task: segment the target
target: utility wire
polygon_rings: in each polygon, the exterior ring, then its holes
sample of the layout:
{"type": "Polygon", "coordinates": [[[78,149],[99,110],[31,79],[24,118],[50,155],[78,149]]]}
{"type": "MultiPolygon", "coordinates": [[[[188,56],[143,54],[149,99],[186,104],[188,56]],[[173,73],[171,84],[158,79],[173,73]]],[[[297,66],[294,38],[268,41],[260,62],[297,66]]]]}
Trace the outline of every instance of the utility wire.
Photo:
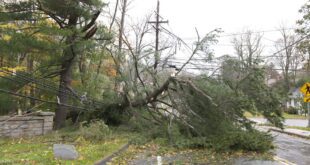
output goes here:
{"type": "MultiPolygon", "coordinates": [[[[297,30],[297,27],[292,27],[290,28],[273,29],[266,30],[256,31],[249,31],[252,33],[263,33],[278,32],[281,30],[287,31],[290,30],[297,30]]],[[[242,35],[249,34],[246,32],[242,32],[240,33],[225,33],[222,35],[217,36],[219,37],[228,37],[242,35]]],[[[197,37],[185,37],[184,40],[191,39],[197,39],[197,37]]],[[[172,29],[169,25],[168,28],[172,29]]],[[[160,14],[159,16],[162,18],[163,18],[160,14]]],[[[169,31],[167,28],[166,31],[167,29],[170,33],[172,30],[169,31]]],[[[161,28],[163,28],[162,25],[161,26],[160,24],[161,28]]]]}
{"type": "Polygon", "coordinates": [[[286,50],[286,49],[298,44],[298,43],[302,42],[302,41],[310,36],[310,34],[308,35],[306,35],[302,37],[296,41],[289,45],[284,47],[284,48],[281,49],[272,54],[273,55],[268,56],[264,56],[263,59],[273,57],[278,54],[281,53],[281,52],[286,50]]]}
{"type": "MultiPolygon", "coordinates": [[[[26,82],[24,78],[21,82],[20,79],[18,78],[21,78],[17,76],[18,74],[18,73],[15,75],[16,79],[13,79],[8,77],[2,76],[0,74],[0,78],[1,77],[8,80],[12,81],[14,83],[18,83],[18,82],[25,85],[26,86],[34,87],[34,88],[46,91],[54,92],[52,93],[58,94],[58,91],[56,91],[47,87],[47,88],[43,86],[43,88],[39,86],[39,85],[41,84],[37,84],[38,86],[31,86],[33,85],[29,84],[29,80],[26,80],[26,82]]],[[[71,96],[71,98],[77,99],[77,96],[72,95],[74,94],[69,93],[67,94],[70,94],[69,97],[71,96]],[[72,97],[73,96],[75,97],[72,97]]],[[[94,100],[89,100],[93,102],[91,103],[94,103],[94,100]]],[[[86,103],[82,101],[81,103],[85,104],[86,103]]],[[[81,101],[80,98],[79,100],[81,101]]]]}
{"type": "MultiPolygon", "coordinates": [[[[56,83],[52,81],[42,77],[38,78],[32,76],[34,75],[32,73],[25,72],[23,72],[27,74],[23,74],[19,73],[24,77],[27,77],[25,78],[31,77],[31,82],[38,84],[39,83],[40,85],[52,88],[57,91],[59,91],[66,94],[69,94],[77,98],[81,98],[81,94],[78,94],[81,92],[77,92],[73,93],[72,91],[68,90],[66,86],[64,84],[60,84],[60,86],[65,88],[66,89],[65,91],[59,90],[59,88],[45,83],[41,81],[40,83],[40,79],[41,80],[45,81],[51,84],[52,84],[56,83]]],[[[103,104],[105,103],[102,103],[98,101],[97,101],[93,98],[92,97],[88,97],[88,99],[90,99],[92,101],[103,104]]],[[[10,64],[4,61],[2,62],[8,65],[10,64]]],[[[6,70],[12,73],[13,75],[13,72],[8,70],[6,70]]]]}
{"type": "MultiPolygon", "coordinates": [[[[276,55],[290,47],[291,47],[297,44],[308,37],[309,37],[309,35],[305,35],[307,36],[302,37],[298,40],[282,49],[276,52],[271,55],[266,56],[262,56],[259,58],[264,59],[278,57],[285,57],[283,56],[276,56],[276,55]]],[[[253,33],[258,33],[269,32],[273,32],[281,30],[293,30],[297,28],[286,28],[288,29],[284,29],[268,30],[252,32],[253,33]]],[[[160,27],[163,29],[167,32],[174,37],[177,37],[177,39],[182,41],[186,46],[187,47],[189,47],[182,39],[164,27],[160,27]]],[[[246,33],[234,33],[236,34],[231,34],[225,36],[241,35],[248,34],[246,33]]],[[[193,61],[195,60],[199,61],[201,59],[193,59],[193,61]]],[[[186,61],[188,60],[186,59],[185,59],[186,61]]]]}
{"type": "Polygon", "coordinates": [[[84,108],[71,105],[61,103],[50,101],[48,101],[37,98],[30,96],[19,94],[12,91],[7,90],[3,89],[0,89],[0,92],[16,96],[24,98],[26,98],[37,101],[46,103],[58,105],[66,107],[78,109],[82,110],[89,111],[88,109],[84,108]]]}
{"type": "MultiPolygon", "coordinates": [[[[43,83],[39,81],[30,74],[28,72],[27,76],[26,74],[17,73],[15,76],[24,80],[29,83],[35,83],[35,84],[43,86],[45,88],[51,89],[50,90],[50,91],[54,90],[54,93],[58,94],[58,90],[59,91],[62,93],[67,94],[72,97],[72,95],[75,99],[79,99],[79,100],[83,97],[78,94],[71,93],[73,92],[69,90],[67,90],[63,91],[58,89],[58,88],[48,84],[44,83],[43,83]]],[[[90,97],[89,96],[89,100],[95,103],[96,103],[105,104],[94,99],[90,97]]],[[[9,74],[14,74],[14,72],[9,70],[6,70],[2,69],[2,72],[11,73],[9,74]]],[[[42,78],[40,79],[47,80],[43,78],[42,78]]],[[[65,87],[64,84],[63,87],[65,87]]],[[[1,73],[1,69],[0,71],[1,73]]],[[[26,83],[25,85],[27,85],[26,83]]],[[[35,85],[34,87],[36,87],[35,85]]]]}
{"type": "MultiPolygon", "coordinates": [[[[59,91],[64,94],[69,94],[69,96],[74,96],[74,98],[78,98],[70,92],[66,90],[67,91],[57,90],[59,89],[48,84],[45,84],[29,76],[24,75],[20,73],[15,73],[12,71],[1,69],[0,68],[0,72],[2,72],[8,75],[16,74],[13,76],[18,80],[18,79],[24,81],[22,82],[19,81],[20,83],[24,83],[24,85],[26,85],[31,86],[35,88],[40,89],[47,91],[54,92],[52,93],[58,94],[59,91]],[[28,83],[33,83],[37,85],[39,85],[37,86],[33,86],[28,83]],[[43,88],[39,87],[40,86],[44,87],[43,88]]],[[[13,82],[16,80],[12,79],[11,79],[7,77],[3,76],[0,77],[11,80],[13,82]]]]}
{"type": "MultiPolygon", "coordinates": [[[[310,34],[305,36],[304,36],[299,39],[293,43],[279,50],[271,55],[267,56],[263,56],[259,57],[262,59],[270,58],[279,57],[283,57],[281,56],[275,56],[280,53],[281,53],[281,52],[286,50],[286,49],[295,45],[301,42],[305,39],[310,36],[310,34]]],[[[167,62],[169,62],[168,60],[167,62]]]]}
{"type": "MultiPolygon", "coordinates": [[[[23,84],[23,85],[32,87],[38,89],[45,91],[49,91],[54,93],[58,93],[57,91],[51,90],[47,88],[42,88],[38,86],[34,86],[29,84],[28,81],[21,81],[17,78],[15,79],[4,76],[1,76],[0,74],[0,77],[8,80],[14,83],[18,83],[23,84]]],[[[82,103],[84,104],[83,101],[82,103]]]]}
{"type": "MultiPolygon", "coordinates": [[[[256,34],[263,33],[278,32],[281,30],[286,30],[284,31],[293,30],[297,30],[297,28],[286,28],[284,29],[276,29],[266,30],[256,31],[252,31],[250,32],[256,34]]],[[[242,33],[226,33],[226,34],[224,33],[223,35],[219,35],[218,38],[228,37],[237,36],[249,34],[246,32],[242,33]]],[[[186,37],[182,39],[186,40],[193,40],[198,38],[196,37],[186,37]]]]}
{"type": "MultiPolygon", "coordinates": [[[[8,77],[2,76],[0,74],[0,78],[1,77],[8,80],[13,82],[14,83],[18,83],[26,85],[27,86],[33,87],[37,89],[44,90],[45,91],[49,89],[47,89],[41,88],[37,86],[32,86],[29,84],[23,84],[26,82],[24,81],[20,81],[17,79],[13,79],[8,77]]],[[[60,105],[62,104],[57,102],[58,105],[60,105]]],[[[85,102],[81,102],[84,104],[85,106],[85,102]]],[[[48,90],[51,91],[53,92],[54,91],[52,90],[48,90]]],[[[58,93],[59,92],[55,91],[54,92],[58,93]]],[[[35,98],[34,100],[36,100],[35,98]]]]}
{"type": "Polygon", "coordinates": [[[36,89],[38,89],[46,91],[54,92],[54,93],[58,91],[51,90],[47,88],[42,88],[38,86],[35,86],[30,84],[26,81],[21,80],[18,78],[16,78],[14,79],[7,76],[4,76],[0,75],[1,78],[8,80],[14,83],[17,83],[23,86],[27,86],[32,87],[36,89]]]}

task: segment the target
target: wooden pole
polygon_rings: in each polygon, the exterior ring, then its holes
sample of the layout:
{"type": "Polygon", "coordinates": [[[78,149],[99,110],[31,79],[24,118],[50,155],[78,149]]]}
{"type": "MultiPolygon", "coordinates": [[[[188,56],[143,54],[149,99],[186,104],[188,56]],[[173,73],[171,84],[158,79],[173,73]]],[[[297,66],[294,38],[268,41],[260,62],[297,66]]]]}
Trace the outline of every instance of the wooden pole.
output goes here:
{"type": "Polygon", "coordinates": [[[155,48],[154,65],[154,70],[156,70],[160,59],[159,54],[159,34],[160,30],[159,25],[163,23],[168,23],[168,21],[160,21],[160,16],[159,11],[160,13],[160,4],[159,0],[157,2],[156,19],[156,21],[150,21],[147,23],[154,23],[155,25],[155,30],[156,34],[155,39],[155,48]]]}

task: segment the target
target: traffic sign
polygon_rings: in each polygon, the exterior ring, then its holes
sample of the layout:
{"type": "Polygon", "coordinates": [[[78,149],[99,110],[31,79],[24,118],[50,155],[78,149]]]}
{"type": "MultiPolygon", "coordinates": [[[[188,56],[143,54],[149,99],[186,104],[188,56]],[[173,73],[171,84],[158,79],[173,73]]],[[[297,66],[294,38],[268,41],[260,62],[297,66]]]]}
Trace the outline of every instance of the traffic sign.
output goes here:
{"type": "Polygon", "coordinates": [[[304,102],[309,103],[310,101],[310,97],[305,97],[303,98],[304,102]]]}
{"type": "Polygon", "coordinates": [[[300,92],[304,94],[304,96],[310,96],[310,83],[308,82],[306,83],[300,88],[300,92]]]}

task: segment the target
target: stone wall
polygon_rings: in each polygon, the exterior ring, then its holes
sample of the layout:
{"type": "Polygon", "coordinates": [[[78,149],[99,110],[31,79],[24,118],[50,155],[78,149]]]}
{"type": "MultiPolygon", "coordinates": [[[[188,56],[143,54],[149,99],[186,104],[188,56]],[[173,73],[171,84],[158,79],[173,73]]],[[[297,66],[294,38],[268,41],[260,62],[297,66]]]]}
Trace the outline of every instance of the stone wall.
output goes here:
{"type": "Polygon", "coordinates": [[[52,131],[53,125],[53,121],[54,113],[48,112],[40,112],[27,116],[0,116],[0,137],[13,137],[30,136],[43,135],[51,131],[52,131]]]}

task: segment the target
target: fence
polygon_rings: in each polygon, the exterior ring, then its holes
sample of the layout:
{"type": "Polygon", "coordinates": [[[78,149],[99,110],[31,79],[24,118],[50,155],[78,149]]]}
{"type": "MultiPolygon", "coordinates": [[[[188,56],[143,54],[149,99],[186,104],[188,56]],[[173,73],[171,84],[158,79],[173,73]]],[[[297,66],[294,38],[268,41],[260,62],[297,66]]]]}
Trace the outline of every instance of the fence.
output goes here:
{"type": "Polygon", "coordinates": [[[54,113],[50,112],[39,112],[30,115],[18,116],[0,116],[0,137],[15,137],[30,136],[43,135],[51,131],[52,131],[53,125],[53,119],[54,113]]]}

